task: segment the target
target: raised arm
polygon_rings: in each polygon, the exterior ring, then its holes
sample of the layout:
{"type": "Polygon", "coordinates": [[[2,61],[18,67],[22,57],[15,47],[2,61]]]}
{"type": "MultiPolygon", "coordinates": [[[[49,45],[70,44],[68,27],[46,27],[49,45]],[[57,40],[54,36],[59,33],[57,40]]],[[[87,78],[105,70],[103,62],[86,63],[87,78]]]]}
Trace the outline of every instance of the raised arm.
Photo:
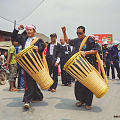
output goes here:
{"type": "Polygon", "coordinates": [[[21,44],[22,45],[23,44],[22,37],[21,35],[18,35],[19,30],[23,30],[24,28],[23,24],[22,26],[21,24],[18,28],[18,30],[14,29],[12,33],[11,37],[14,41],[14,39],[18,41],[20,45],[21,44]]]}
{"type": "Polygon", "coordinates": [[[65,26],[61,28],[63,33],[64,39],[67,44],[69,44],[69,40],[66,33],[66,27],[65,26]]]}

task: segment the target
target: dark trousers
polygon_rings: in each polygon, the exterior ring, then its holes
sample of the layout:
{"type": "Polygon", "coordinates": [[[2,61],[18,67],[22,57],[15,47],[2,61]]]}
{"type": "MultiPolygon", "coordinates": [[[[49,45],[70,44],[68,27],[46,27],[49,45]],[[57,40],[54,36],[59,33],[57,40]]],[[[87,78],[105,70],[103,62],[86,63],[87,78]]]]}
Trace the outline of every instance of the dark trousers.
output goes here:
{"type": "Polygon", "coordinates": [[[109,76],[110,68],[110,61],[106,61],[105,64],[106,64],[105,71],[106,75],[109,76]]]}
{"type": "Polygon", "coordinates": [[[37,84],[33,78],[27,73],[25,72],[24,76],[25,88],[25,93],[23,98],[23,102],[32,102],[32,100],[35,101],[41,101],[43,99],[43,95],[39,88],[38,88],[37,84]]]}
{"type": "Polygon", "coordinates": [[[52,78],[53,78],[54,82],[53,85],[49,88],[52,89],[56,89],[58,84],[58,67],[56,67],[53,65],[48,64],[50,76],[53,74],[52,78]]]}
{"type": "Polygon", "coordinates": [[[112,79],[115,79],[115,67],[117,71],[117,75],[120,80],[120,71],[119,62],[118,61],[114,61],[112,65],[111,64],[112,72],[112,79]]]}
{"type": "Polygon", "coordinates": [[[80,101],[81,102],[86,104],[87,105],[91,106],[92,104],[93,97],[93,93],[87,88],[79,82],[77,81],[76,80],[75,87],[75,94],[76,100],[80,101]]]}
{"type": "Polygon", "coordinates": [[[21,67],[22,66],[18,65],[18,86],[16,87],[20,88],[20,84],[21,76],[21,67]]]}
{"type": "Polygon", "coordinates": [[[61,64],[61,72],[62,84],[67,85],[71,84],[71,80],[72,78],[67,72],[63,70],[64,64],[61,64]]]}

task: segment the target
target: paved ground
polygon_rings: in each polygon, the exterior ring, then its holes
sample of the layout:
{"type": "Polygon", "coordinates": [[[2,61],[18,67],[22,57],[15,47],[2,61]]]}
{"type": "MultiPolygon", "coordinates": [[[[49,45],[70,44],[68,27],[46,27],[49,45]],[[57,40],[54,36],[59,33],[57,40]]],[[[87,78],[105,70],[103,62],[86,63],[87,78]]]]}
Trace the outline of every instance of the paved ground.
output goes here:
{"type": "Polygon", "coordinates": [[[31,104],[32,106],[29,111],[24,110],[22,106],[23,106],[22,99],[24,92],[25,91],[22,91],[14,93],[8,92],[8,83],[4,86],[0,86],[0,120],[119,120],[120,118],[114,118],[114,115],[120,115],[120,81],[118,80],[114,80],[116,81],[109,80],[109,84],[110,88],[109,91],[103,98],[99,99],[97,99],[94,95],[93,105],[93,109],[90,111],[85,110],[84,106],[80,108],[77,108],[75,105],[76,101],[74,95],[74,84],[71,88],[67,87],[63,87],[59,85],[56,93],[51,93],[47,91],[43,91],[44,95],[44,101],[39,103],[35,103],[31,104]]]}

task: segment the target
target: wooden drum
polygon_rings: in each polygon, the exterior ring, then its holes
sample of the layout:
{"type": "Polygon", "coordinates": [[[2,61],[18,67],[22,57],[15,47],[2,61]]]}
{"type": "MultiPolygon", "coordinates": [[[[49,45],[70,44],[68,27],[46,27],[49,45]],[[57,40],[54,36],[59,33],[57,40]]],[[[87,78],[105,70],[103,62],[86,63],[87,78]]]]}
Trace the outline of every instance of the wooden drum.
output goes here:
{"type": "Polygon", "coordinates": [[[108,86],[105,82],[104,80],[99,73],[85,58],[80,55],[80,52],[77,53],[70,58],[64,66],[64,70],[67,72],[77,80],[83,84],[85,86],[92,92],[94,93],[97,98],[100,98],[105,95],[108,90],[108,86]]]}
{"type": "Polygon", "coordinates": [[[26,72],[38,83],[41,88],[41,89],[45,90],[51,87],[53,83],[53,81],[49,74],[49,73],[45,67],[42,60],[41,55],[40,57],[39,53],[35,52],[33,49],[34,45],[31,45],[31,46],[23,50],[19,53],[16,55],[16,59],[17,61],[26,72]]]}

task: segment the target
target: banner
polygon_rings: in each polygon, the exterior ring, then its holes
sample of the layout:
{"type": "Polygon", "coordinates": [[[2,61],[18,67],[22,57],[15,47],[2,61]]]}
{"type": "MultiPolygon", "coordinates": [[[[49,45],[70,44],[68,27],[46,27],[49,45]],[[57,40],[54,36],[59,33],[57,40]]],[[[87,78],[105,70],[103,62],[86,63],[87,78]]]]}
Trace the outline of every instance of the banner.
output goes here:
{"type": "Polygon", "coordinates": [[[103,44],[104,41],[107,41],[109,43],[107,44],[112,44],[113,42],[113,38],[112,34],[92,34],[98,39],[98,43],[103,44]]]}

